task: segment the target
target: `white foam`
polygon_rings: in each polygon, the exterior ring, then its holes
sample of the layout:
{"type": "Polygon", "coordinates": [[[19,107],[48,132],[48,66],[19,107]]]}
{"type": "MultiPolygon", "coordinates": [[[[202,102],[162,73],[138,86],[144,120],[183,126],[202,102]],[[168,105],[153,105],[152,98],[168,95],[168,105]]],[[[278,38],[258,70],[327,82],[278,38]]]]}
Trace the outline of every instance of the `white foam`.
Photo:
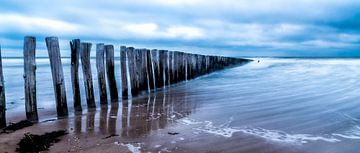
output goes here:
{"type": "Polygon", "coordinates": [[[116,142],[113,143],[115,144],[127,147],[130,152],[135,153],[141,153],[140,148],[141,150],[141,143],[137,143],[138,146],[137,147],[131,144],[127,144],[116,142]]]}
{"type": "Polygon", "coordinates": [[[318,141],[320,140],[328,142],[336,142],[341,141],[337,139],[332,137],[330,138],[328,138],[320,136],[315,136],[308,134],[289,134],[282,131],[274,130],[269,130],[261,128],[243,128],[245,129],[240,129],[241,132],[252,135],[258,136],[264,138],[268,140],[276,141],[280,142],[302,144],[307,143],[310,141],[318,141]]]}
{"type": "MultiPolygon", "coordinates": [[[[185,121],[192,121],[189,123],[198,123],[196,124],[204,123],[205,125],[198,127],[194,128],[194,129],[199,131],[222,136],[228,138],[232,137],[234,133],[239,132],[263,138],[267,140],[275,141],[280,142],[287,143],[302,144],[307,143],[310,141],[317,141],[336,142],[340,141],[340,140],[333,137],[328,137],[316,136],[309,134],[289,134],[285,132],[277,130],[270,130],[261,128],[257,128],[243,127],[245,128],[231,127],[230,125],[233,120],[232,116],[228,121],[223,124],[216,126],[210,121],[206,121],[202,122],[186,118],[185,121]]],[[[359,130],[359,135],[357,136],[360,136],[360,127],[359,130]]]]}
{"type": "Polygon", "coordinates": [[[177,120],[181,123],[187,125],[192,125],[201,124],[202,122],[187,118],[182,118],[184,119],[177,120]]]}
{"type": "Polygon", "coordinates": [[[351,129],[347,131],[343,134],[336,133],[332,134],[332,135],[348,139],[360,139],[360,126],[356,126],[351,129]]]}
{"type": "Polygon", "coordinates": [[[217,127],[213,125],[213,123],[209,121],[205,121],[206,123],[206,125],[202,127],[198,128],[194,128],[194,129],[204,132],[208,133],[222,136],[227,137],[232,137],[233,133],[241,131],[230,127],[222,126],[217,127]]]}

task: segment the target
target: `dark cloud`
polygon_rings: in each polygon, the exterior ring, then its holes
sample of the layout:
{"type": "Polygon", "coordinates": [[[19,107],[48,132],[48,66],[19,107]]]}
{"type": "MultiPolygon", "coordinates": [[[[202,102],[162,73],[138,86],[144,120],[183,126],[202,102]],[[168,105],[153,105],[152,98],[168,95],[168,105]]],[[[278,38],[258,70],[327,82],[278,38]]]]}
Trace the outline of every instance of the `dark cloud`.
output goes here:
{"type": "MultiPolygon", "coordinates": [[[[23,36],[28,35],[37,36],[41,42],[45,36],[54,35],[61,37],[63,49],[68,50],[68,40],[78,38],[95,43],[99,42],[134,45],[138,47],[155,47],[205,53],[238,56],[359,56],[360,40],[360,2],[355,0],[345,0],[341,1],[323,0],[314,1],[304,0],[297,1],[279,0],[261,0],[257,1],[243,0],[217,0],[213,1],[201,0],[157,0],[149,1],[145,0],[115,1],[110,0],[94,1],[79,0],[75,1],[63,1],[57,0],[53,1],[39,0],[28,1],[12,0],[3,0],[0,9],[0,40],[4,50],[21,50],[23,36]]],[[[43,45],[39,45],[39,49],[45,49],[43,45]]]]}

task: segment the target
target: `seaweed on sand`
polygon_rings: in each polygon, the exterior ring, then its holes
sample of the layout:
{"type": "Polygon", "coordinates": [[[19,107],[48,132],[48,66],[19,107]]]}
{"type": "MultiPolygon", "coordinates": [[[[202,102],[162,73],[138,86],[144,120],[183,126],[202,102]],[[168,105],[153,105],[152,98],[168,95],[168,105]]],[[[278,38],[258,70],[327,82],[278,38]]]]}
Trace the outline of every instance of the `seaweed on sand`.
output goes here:
{"type": "Polygon", "coordinates": [[[29,153],[29,152],[33,153],[48,150],[48,149],[52,144],[57,142],[60,141],[59,137],[60,137],[67,134],[68,133],[64,130],[58,130],[60,131],[55,131],[41,135],[36,135],[28,133],[23,134],[25,135],[23,139],[22,138],[18,144],[19,147],[17,148],[16,149],[17,152],[24,153],[29,153]]]}
{"type": "Polygon", "coordinates": [[[8,133],[13,132],[20,129],[31,126],[35,123],[32,122],[27,120],[22,120],[22,121],[15,123],[10,123],[10,125],[6,126],[8,127],[3,128],[1,132],[0,133],[8,133]]]}

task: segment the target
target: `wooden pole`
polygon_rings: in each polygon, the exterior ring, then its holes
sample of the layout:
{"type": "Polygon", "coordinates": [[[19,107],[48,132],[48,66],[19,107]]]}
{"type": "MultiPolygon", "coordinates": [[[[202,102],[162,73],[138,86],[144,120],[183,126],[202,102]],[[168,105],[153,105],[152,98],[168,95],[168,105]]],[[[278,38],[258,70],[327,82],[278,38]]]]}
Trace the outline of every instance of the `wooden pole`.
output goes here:
{"type": "Polygon", "coordinates": [[[167,58],[166,54],[167,55],[165,50],[159,50],[159,63],[160,67],[159,72],[160,70],[160,76],[161,80],[159,84],[160,86],[158,87],[163,87],[161,88],[165,87],[166,83],[165,85],[166,79],[166,68],[167,62],[167,58]]]}
{"type": "Polygon", "coordinates": [[[62,67],[60,51],[58,39],[57,37],[46,37],[46,45],[48,50],[52,72],[53,81],[55,94],[57,110],[57,115],[60,116],[67,116],[68,114],[67,102],[66,97],[65,85],[63,71],[62,67]]]}
{"type": "Polygon", "coordinates": [[[36,46],[36,39],[37,38],[28,36],[24,38],[24,67],[24,79],[25,85],[24,83],[25,99],[25,107],[27,120],[32,121],[38,121],[37,105],[36,96],[36,58],[35,54],[36,46]]]}
{"type": "Polygon", "coordinates": [[[121,73],[122,89],[122,97],[123,99],[127,99],[128,97],[128,88],[127,71],[127,67],[126,63],[127,59],[125,58],[127,58],[126,53],[126,46],[121,46],[120,48],[120,52],[121,68],[121,73]]]}
{"type": "Polygon", "coordinates": [[[139,94],[143,87],[143,75],[144,75],[142,71],[143,68],[142,61],[143,63],[142,58],[141,50],[139,49],[135,49],[135,60],[136,64],[134,65],[136,65],[135,69],[136,79],[135,77],[136,87],[135,85],[136,94],[132,95],[135,96],[137,96],[139,94]]]}
{"type": "Polygon", "coordinates": [[[175,72],[174,61],[174,52],[172,51],[170,51],[168,52],[169,56],[169,74],[170,72],[169,77],[170,78],[169,81],[170,81],[169,84],[174,84],[175,82],[174,76],[175,72]]]}
{"type": "Polygon", "coordinates": [[[131,91],[131,95],[133,96],[138,94],[138,87],[136,69],[137,68],[136,61],[136,54],[133,47],[128,47],[126,51],[126,52],[128,56],[128,61],[129,75],[131,91]]]}
{"type": "Polygon", "coordinates": [[[83,74],[84,80],[85,91],[88,108],[94,108],[96,107],[94,98],[94,94],[92,78],[91,66],[90,59],[90,53],[92,44],[90,43],[81,43],[80,48],[80,52],[82,67],[83,74]]]}
{"type": "Polygon", "coordinates": [[[80,39],[75,39],[71,41],[70,40],[71,54],[71,76],[73,95],[73,102],[75,111],[82,111],[81,100],[80,90],[79,79],[79,71],[78,73],[79,66],[79,62],[80,44],[80,39]]]}
{"type": "Polygon", "coordinates": [[[118,102],[118,92],[117,85],[115,77],[114,59],[114,49],[113,45],[105,45],[106,59],[106,65],[107,79],[108,81],[110,94],[111,102],[118,102]]]}
{"type": "Polygon", "coordinates": [[[153,70],[155,79],[154,78],[155,82],[155,86],[154,89],[162,87],[162,85],[161,87],[162,77],[160,73],[159,57],[159,51],[155,49],[151,50],[151,56],[153,65],[151,66],[153,66],[153,70]]]}
{"type": "Polygon", "coordinates": [[[0,128],[6,127],[6,108],[5,91],[4,81],[2,65],[1,48],[1,44],[0,46],[0,128]]]}
{"type": "Polygon", "coordinates": [[[98,74],[98,82],[99,88],[100,100],[100,104],[107,104],[107,92],[106,85],[105,72],[104,59],[104,55],[105,51],[104,44],[102,43],[96,45],[96,66],[98,74]]]}
{"type": "Polygon", "coordinates": [[[151,52],[150,50],[146,50],[147,58],[147,66],[148,78],[150,91],[151,90],[156,88],[155,85],[155,81],[153,67],[152,57],[151,52]]]}
{"type": "Polygon", "coordinates": [[[147,67],[147,59],[148,61],[147,56],[146,49],[142,49],[140,50],[141,60],[141,73],[140,71],[141,83],[140,90],[143,91],[148,91],[149,89],[149,79],[147,67]]]}

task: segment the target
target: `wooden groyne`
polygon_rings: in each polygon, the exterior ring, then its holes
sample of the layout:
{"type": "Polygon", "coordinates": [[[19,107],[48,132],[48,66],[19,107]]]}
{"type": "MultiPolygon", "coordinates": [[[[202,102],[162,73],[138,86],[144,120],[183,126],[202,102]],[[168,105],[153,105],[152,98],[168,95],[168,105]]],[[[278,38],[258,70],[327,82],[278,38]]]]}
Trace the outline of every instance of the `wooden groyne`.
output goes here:
{"type": "MultiPolygon", "coordinates": [[[[138,49],[133,47],[121,46],[117,48],[109,44],[98,43],[95,48],[96,54],[96,67],[98,78],[100,104],[108,105],[108,99],[112,102],[119,102],[119,94],[123,100],[140,94],[152,92],[180,82],[190,80],[209,73],[249,62],[250,60],[238,58],[218,56],[203,55],[187,53],[176,51],[161,50],[153,49],[138,49]],[[114,60],[114,50],[120,50],[120,67],[115,67],[114,60]],[[120,69],[121,75],[117,79],[115,75],[115,69],[120,69]],[[117,80],[121,82],[120,95],[116,85],[117,80]],[[110,96],[108,98],[108,91],[110,96]]],[[[71,82],[73,97],[72,101],[75,112],[82,111],[79,78],[79,66],[82,66],[83,77],[87,107],[90,109],[96,108],[92,73],[91,70],[90,54],[93,44],[86,42],[81,42],[79,38],[70,41],[71,57],[71,82]]],[[[24,38],[24,74],[25,102],[26,116],[28,120],[35,122],[38,120],[36,96],[36,60],[35,56],[36,50],[36,38],[28,36],[24,38]]],[[[53,82],[56,108],[58,117],[63,117],[68,115],[68,109],[63,70],[59,45],[59,41],[57,37],[47,37],[45,40],[49,56],[53,82]]],[[[5,112],[6,108],[4,80],[3,75],[1,57],[1,45],[0,47],[0,128],[6,126],[6,119],[5,112]]]]}

